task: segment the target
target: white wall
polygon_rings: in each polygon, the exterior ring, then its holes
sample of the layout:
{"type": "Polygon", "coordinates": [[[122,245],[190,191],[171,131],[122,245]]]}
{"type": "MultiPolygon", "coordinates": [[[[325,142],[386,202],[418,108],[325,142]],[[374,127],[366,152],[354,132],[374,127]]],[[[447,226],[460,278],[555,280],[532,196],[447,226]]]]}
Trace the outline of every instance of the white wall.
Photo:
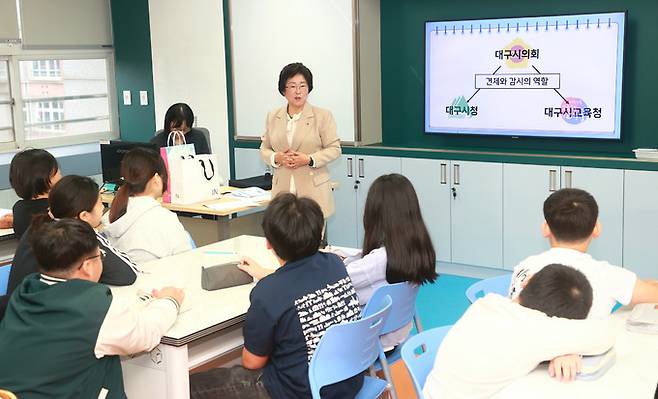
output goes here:
{"type": "Polygon", "coordinates": [[[228,125],[227,97],[222,0],[149,0],[149,9],[156,120],[157,130],[162,128],[165,112],[170,105],[179,102],[184,102],[190,105],[197,118],[197,126],[206,128],[210,130],[212,151],[220,156],[220,172],[227,181],[229,176],[228,125]]]}

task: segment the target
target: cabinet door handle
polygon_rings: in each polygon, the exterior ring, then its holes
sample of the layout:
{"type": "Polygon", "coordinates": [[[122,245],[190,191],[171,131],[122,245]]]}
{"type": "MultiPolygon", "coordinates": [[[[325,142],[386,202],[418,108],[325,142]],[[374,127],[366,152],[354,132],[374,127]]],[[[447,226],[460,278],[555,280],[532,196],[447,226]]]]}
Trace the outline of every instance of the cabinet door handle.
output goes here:
{"type": "Polygon", "coordinates": [[[550,170],[549,171],[549,191],[552,192],[556,191],[557,187],[557,183],[556,179],[557,175],[557,170],[553,169],[552,169],[550,170]]]}
{"type": "Polygon", "coordinates": [[[365,178],[364,171],[364,160],[363,158],[359,158],[358,161],[358,177],[363,178],[365,178]]]}
{"type": "Polygon", "coordinates": [[[353,159],[352,157],[348,157],[347,160],[347,177],[353,177],[353,159]]]}
{"type": "Polygon", "coordinates": [[[572,177],[573,171],[567,170],[565,172],[565,188],[572,188],[572,177]]]}
{"type": "Polygon", "coordinates": [[[453,167],[453,184],[455,185],[459,185],[460,183],[460,165],[458,164],[454,164],[453,167]]]}
{"type": "Polygon", "coordinates": [[[440,166],[440,184],[444,185],[447,184],[447,164],[445,163],[441,163],[440,166]]]}

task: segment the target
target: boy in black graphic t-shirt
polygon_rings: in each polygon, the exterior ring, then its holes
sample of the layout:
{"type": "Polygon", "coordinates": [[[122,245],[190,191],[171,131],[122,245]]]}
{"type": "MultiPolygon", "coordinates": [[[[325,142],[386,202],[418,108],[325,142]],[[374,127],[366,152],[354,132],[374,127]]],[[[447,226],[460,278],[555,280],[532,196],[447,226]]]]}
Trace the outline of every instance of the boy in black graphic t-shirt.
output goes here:
{"type": "MultiPolygon", "coordinates": [[[[308,364],[321,337],[331,325],[358,319],[360,310],[354,289],[341,260],[334,254],[318,252],[324,223],[320,207],[312,200],[283,192],[272,201],[265,212],[263,226],[268,248],[273,249],[282,266],[275,271],[264,269],[248,258],[244,259],[243,269],[260,280],[251,293],[251,305],[247,313],[244,329],[244,346],[241,366],[225,369],[215,369],[190,376],[191,398],[272,398],[276,399],[311,398],[308,376],[308,364]]],[[[353,398],[363,385],[362,375],[322,388],[322,398],[353,398]]]]}

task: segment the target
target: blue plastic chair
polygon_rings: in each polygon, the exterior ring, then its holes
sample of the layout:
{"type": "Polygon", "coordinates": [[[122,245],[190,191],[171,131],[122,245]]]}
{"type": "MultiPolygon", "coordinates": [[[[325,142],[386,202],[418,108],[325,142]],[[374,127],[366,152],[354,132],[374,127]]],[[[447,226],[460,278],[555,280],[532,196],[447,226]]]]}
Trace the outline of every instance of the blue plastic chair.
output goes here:
{"type": "MultiPolygon", "coordinates": [[[[419,289],[418,285],[402,282],[404,283],[389,284],[378,288],[374,293],[362,311],[362,316],[366,317],[381,308],[385,298],[390,297],[392,300],[392,307],[380,334],[383,335],[398,330],[413,321],[418,332],[422,331],[422,327],[419,320],[416,316],[416,297],[419,289]]],[[[374,362],[373,369],[376,371],[383,370],[385,377],[388,382],[388,388],[393,399],[397,399],[397,395],[394,387],[389,365],[401,360],[401,349],[402,345],[398,345],[396,349],[390,354],[386,356],[383,348],[380,343],[380,355],[378,361],[374,362]]]]}
{"type": "Polygon", "coordinates": [[[475,302],[479,298],[484,296],[489,293],[495,293],[504,296],[508,296],[512,275],[512,273],[500,276],[484,279],[477,282],[472,285],[466,290],[465,295],[471,303],[475,302]]]}
{"type": "MultiPolygon", "coordinates": [[[[378,344],[380,332],[384,324],[384,320],[390,312],[392,300],[388,297],[383,306],[374,314],[356,321],[349,322],[333,325],[327,329],[317,346],[310,361],[308,374],[311,391],[313,399],[320,399],[320,388],[347,379],[365,371],[375,360],[379,354],[378,344]]],[[[375,399],[386,390],[386,381],[371,377],[364,377],[363,387],[354,399],[375,399]]]]}
{"type": "Polygon", "coordinates": [[[411,376],[418,399],[424,399],[422,391],[426,379],[433,367],[437,352],[445,336],[452,326],[450,325],[424,331],[408,339],[402,347],[401,354],[403,360],[411,376]]]}
{"type": "Polygon", "coordinates": [[[11,264],[8,265],[0,266],[0,295],[5,295],[7,292],[9,277],[11,268],[11,264]]]}

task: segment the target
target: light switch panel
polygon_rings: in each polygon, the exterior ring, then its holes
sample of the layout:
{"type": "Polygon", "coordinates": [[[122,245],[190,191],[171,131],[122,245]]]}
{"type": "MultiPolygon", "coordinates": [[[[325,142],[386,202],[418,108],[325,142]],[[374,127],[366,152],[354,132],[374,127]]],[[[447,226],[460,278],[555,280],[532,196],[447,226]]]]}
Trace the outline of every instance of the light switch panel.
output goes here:
{"type": "Polygon", "coordinates": [[[131,94],[130,90],[124,90],[123,93],[123,104],[126,105],[130,105],[132,104],[131,99],[131,94]]]}
{"type": "Polygon", "coordinates": [[[144,106],[147,105],[148,105],[148,96],[147,91],[141,91],[139,92],[140,98],[140,105],[144,106]]]}

